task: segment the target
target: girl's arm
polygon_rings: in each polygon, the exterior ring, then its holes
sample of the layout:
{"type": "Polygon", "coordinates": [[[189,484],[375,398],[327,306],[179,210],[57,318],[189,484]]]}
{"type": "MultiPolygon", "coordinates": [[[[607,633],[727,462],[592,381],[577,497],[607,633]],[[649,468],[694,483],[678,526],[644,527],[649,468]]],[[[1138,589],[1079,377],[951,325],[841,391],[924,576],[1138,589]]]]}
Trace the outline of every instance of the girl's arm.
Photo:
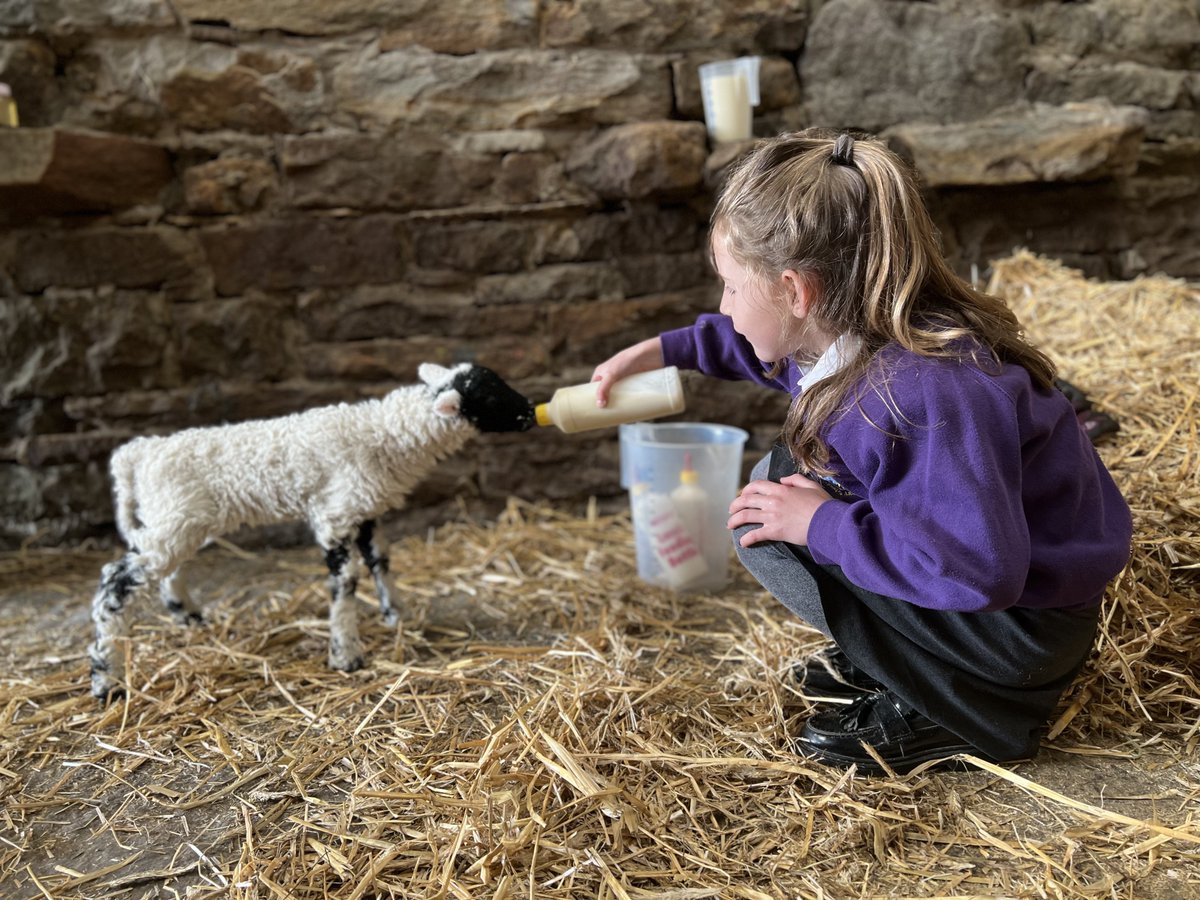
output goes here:
{"type": "Polygon", "coordinates": [[[749,342],[735,331],[729,318],[719,314],[702,314],[693,325],[670,331],[625,348],[595,368],[591,381],[598,382],[597,401],[601,407],[606,404],[611,386],[615,381],[636,373],[672,365],[729,380],[748,380],[779,390],[788,390],[790,386],[783,377],[776,379],[767,378],[764,370],[769,366],[756,358],[749,342]]]}
{"type": "MultiPolygon", "coordinates": [[[[792,386],[782,377],[773,380],[766,375],[771,363],[758,360],[749,342],[734,330],[731,319],[723,314],[702,314],[692,326],[665,332],[661,335],[664,363],[698,371],[711,376],[728,380],[747,380],[779,390],[788,390],[792,386]]],[[[785,371],[795,368],[789,365],[785,371]]]]}

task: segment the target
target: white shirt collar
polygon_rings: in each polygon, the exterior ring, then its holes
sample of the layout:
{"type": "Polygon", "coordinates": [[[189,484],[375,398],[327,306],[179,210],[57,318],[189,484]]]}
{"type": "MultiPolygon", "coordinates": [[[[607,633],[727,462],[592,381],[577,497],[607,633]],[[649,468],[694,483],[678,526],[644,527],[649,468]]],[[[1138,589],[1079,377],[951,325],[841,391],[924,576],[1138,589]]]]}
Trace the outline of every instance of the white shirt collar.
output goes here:
{"type": "Polygon", "coordinates": [[[807,370],[803,370],[797,386],[801,393],[816,383],[834,374],[852,361],[857,356],[863,341],[858,337],[844,332],[823,352],[807,370]]]}

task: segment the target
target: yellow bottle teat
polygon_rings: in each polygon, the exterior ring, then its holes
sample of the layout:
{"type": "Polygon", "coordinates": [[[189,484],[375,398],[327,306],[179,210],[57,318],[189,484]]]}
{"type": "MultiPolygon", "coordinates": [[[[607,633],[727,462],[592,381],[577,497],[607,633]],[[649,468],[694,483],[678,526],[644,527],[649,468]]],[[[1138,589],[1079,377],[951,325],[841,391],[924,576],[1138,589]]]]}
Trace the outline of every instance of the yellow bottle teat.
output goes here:
{"type": "Polygon", "coordinates": [[[683,467],[680,473],[680,483],[686,485],[696,484],[699,480],[699,473],[693,468],[691,454],[690,452],[685,452],[684,457],[683,467]]]}
{"type": "Polygon", "coordinates": [[[553,424],[553,420],[550,416],[548,403],[536,404],[535,411],[536,422],[540,426],[547,426],[553,424]]]}

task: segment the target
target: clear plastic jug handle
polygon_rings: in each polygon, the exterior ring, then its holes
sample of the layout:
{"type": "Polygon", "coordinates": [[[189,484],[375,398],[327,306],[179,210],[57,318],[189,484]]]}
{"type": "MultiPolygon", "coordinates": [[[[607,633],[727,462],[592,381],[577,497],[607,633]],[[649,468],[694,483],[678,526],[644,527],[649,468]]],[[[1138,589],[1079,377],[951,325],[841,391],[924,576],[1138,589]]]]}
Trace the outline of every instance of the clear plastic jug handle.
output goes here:
{"type": "Polygon", "coordinates": [[[749,103],[756,108],[760,103],[760,91],[759,78],[761,58],[757,56],[745,57],[738,60],[746,81],[749,103]]]}

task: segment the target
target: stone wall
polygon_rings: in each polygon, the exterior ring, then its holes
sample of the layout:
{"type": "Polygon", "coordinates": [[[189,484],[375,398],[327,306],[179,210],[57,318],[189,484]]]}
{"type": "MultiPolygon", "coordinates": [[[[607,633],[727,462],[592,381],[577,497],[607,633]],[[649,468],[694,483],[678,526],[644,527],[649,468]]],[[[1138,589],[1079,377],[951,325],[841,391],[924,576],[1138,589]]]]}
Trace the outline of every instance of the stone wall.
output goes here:
{"type": "MultiPolygon", "coordinates": [[[[13,86],[24,128],[0,131],[0,543],[58,542],[111,534],[106,455],[130,435],[271,414],[381,393],[424,361],[477,360],[502,372],[533,398],[589,377],[593,365],[629,342],[689,320],[718,301],[704,255],[706,219],[719,170],[743,148],[707,144],[695,67],[704,61],[748,53],[764,57],[759,135],[815,124],[880,131],[919,166],[950,257],[965,275],[1021,244],[1110,278],[1155,271],[1200,278],[1200,5],[1193,0],[906,2],[902,0],[288,0],[0,0],[0,80],[13,86]]],[[[619,503],[615,436],[542,433],[481,439],[424,486],[400,524],[413,529],[457,511],[493,512],[509,493],[581,505],[589,495],[619,503]]],[[[747,426],[758,450],[768,443],[783,411],[782,398],[691,378],[689,416],[747,426]]]]}

